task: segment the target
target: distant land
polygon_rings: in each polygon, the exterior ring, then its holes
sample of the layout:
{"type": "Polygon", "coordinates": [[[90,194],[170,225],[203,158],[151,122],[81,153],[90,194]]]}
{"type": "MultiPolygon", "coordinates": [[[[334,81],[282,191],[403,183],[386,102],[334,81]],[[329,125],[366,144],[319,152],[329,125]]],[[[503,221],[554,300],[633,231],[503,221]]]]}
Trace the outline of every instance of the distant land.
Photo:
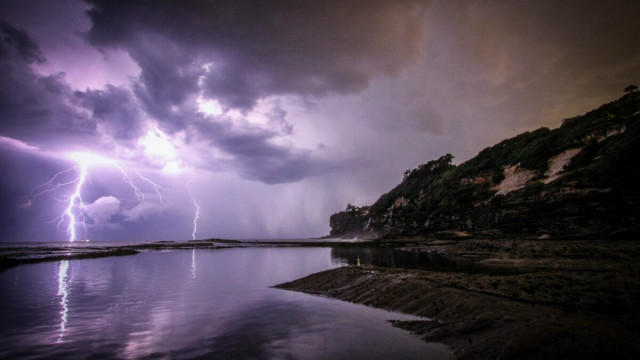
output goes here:
{"type": "Polygon", "coordinates": [[[331,237],[368,238],[419,236],[429,238],[472,238],[580,239],[636,239],[639,233],[640,195],[640,94],[634,85],[625,89],[627,95],[583,115],[563,120],[561,126],[555,129],[543,128],[523,133],[482,150],[477,156],[457,166],[452,164],[453,156],[448,154],[405,172],[401,183],[369,206],[356,206],[349,204],[345,210],[330,216],[331,237]]]}

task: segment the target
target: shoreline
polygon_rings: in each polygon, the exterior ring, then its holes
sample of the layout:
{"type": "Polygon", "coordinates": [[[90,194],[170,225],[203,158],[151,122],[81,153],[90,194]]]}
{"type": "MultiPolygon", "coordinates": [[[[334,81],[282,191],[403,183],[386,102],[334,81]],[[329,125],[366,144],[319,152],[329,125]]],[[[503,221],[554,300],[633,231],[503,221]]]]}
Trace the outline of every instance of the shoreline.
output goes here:
{"type": "Polygon", "coordinates": [[[599,359],[603,358],[634,359],[640,355],[640,315],[636,310],[640,304],[640,271],[635,268],[635,260],[640,252],[640,246],[633,242],[605,241],[567,241],[563,242],[472,240],[453,242],[418,242],[402,249],[409,252],[442,251],[461,257],[474,258],[476,262],[496,271],[446,271],[390,268],[372,265],[350,266],[322,272],[274,286],[278,288],[303,292],[429,318],[424,321],[395,321],[392,325],[412,332],[428,342],[442,343],[450,347],[457,359],[530,359],[563,358],[599,359]]]}
{"type": "Polygon", "coordinates": [[[428,342],[440,343],[450,347],[457,359],[524,359],[567,358],[598,359],[602,358],[635,359],[640,355],[640,312],[640,269],[636,266],[640,253],[640,243],[635,241],[607,240],[541,240],[451,239],[441,240],[408,238],[356,242],[306,241],[276,241],[260,242],[214,239],[179,242],[166,241],[133,245],[98,247],[89,246],[17,247],[0,249],[0,271],[18,265],[39,262],[131,255],[142,252],[187,249],[217,249],[245,247],[331,247],[333,254],[351,265],[310,275],[273,287],[313,294],[428,318],[423,321],[392,321],[393,326],[410,331],[428,342]]]}
{"type": "Polygon", "coordinates": [[[310,241],[265,241],[216,239],[211,239],[180,241],[161,241],[135,244],[111,245],[102,246],[98,243],[57,243],[51,246],[40,245],[32,246],[26,246],[18,243],[14,246],[0,247],[0,271],[19,265],[65,260],[76,260],[98,258],[114,256],[124,256],[133,255],[147,251],[185,250],[198,249],[223,249],[243,247],[329,247],[333,248],[348,247],[378,247],[381,243],[374,241],[361,241],[357,242],[347,241],[328,241],[324,239],[310,239],[310,241]]]}
{"type": "Polygon", "coordinates": [[[183,241],[163,241],[135,244],[99,246],[101,244],[73,243],[62,243],[51,246],[24,246],[19,245],[0,248],[0,272],[9,268],[21,265],[45,262],[65,260],[77,260],[117,256],[125,256],[134,255],[146,251],[156,251],[186,249],[196,249],[201,248],[212,249],[239,246],[237,241],[233,240],[213,239],[207,240],[183,241]]]}

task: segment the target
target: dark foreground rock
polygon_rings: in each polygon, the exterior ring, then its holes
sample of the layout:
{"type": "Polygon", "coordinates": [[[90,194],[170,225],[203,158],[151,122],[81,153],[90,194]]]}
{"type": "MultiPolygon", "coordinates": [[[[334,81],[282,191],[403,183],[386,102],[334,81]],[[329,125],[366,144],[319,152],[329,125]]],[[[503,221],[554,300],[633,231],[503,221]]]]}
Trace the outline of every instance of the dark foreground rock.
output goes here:
{"type": "Polygon", "coordinates": [[[412,331],[428,341],[444,343],[452,347],[455,357],[462,359],[557,359],[561,358],[600,359],[604,358],[637,359],[640,354],[640,279],[640,272],[635,267],[635,259],[639,252],[639,246],[631,242],[602,247],[601,242],[514,242],[521,248],[506,252],[502,251],[510,242],[468,241],[434,246],[470,256],[483,256],[482,263],[497,270],[490,273],[445,272],[384,268],[372,266],[347,267],[323,272],[277,286],[279,288],[306,292],[371,306],[427,317],[429,321],[394,322],[394,326],[412,331]],[[596,262],[596,256],[606,258],[596,262]]]}

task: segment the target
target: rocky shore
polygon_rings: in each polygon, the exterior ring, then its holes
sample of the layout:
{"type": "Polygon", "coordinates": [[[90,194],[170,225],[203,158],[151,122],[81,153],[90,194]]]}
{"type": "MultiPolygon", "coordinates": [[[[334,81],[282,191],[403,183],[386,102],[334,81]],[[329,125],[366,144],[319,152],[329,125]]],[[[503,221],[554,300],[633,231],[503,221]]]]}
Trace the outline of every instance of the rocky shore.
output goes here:
{"type": "Polygon", "coordinates": [[[306,292],[371,306],[422,316],[430,320],[394,323],[395,326],[414,332],[426,341],[443,343],[451,346],[455,359],[555,359],[562,358],[599,359],[603,358],[636,359],[640,354],[640,271],[635,264],[640,252],[640,246],[634,242],[620,241],[604,241],[480,240],[466,239],[446,241],[402,240],[401,252],[412,254],[444,254],[465,264],[470,259],[475,266],[434,270],[383,267],[364,263],[323,272],[277,286],[278,288],[306,292]]]}

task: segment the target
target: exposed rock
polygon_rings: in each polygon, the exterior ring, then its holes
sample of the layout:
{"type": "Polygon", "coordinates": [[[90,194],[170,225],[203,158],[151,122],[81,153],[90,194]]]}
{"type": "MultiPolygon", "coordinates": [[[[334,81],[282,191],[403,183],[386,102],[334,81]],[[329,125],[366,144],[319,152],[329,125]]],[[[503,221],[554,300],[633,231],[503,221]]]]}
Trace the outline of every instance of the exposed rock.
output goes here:
{"type": "Polygon", "coordinates": [[[585,144],[591,141],[595,141],[599,143],[603,141],[612,136],[622,134],[627,130],[626,125],[622,125],[614,128],[608,129],[603,134],[599,133],[591,133],[584,137],[583,141],[585,144]]]}
{"type": "Polygon", "coordinates": [[[398,197],[394,203],[393,208],[399,208],[403,206],[405,206],[409,203],[409,199],[408,199],[404,197],[398,197]]]}
{"type": "Polygon", "coordinates": [[[549,159],[548,163],[549,163],[548,169],[544,176],[548,177],[544,180],[545,185],[555,180],[560,177],[560,175],[564,168],[574,156],[578,154],[583,148],[575,148],[573,149],[569,149],[549,159]]]}
{"type": "Polygon", "coordinates": [[[519,162],[518,164],[511,166],[504,167],[504,177],[503,181],[496,186],[490,189],[496,191],[496,195],[506,195],[511,192],[524,188],[530,180],[534,178],[537,174],[533,171],[528,169],[520,168],[519,162]]]}

